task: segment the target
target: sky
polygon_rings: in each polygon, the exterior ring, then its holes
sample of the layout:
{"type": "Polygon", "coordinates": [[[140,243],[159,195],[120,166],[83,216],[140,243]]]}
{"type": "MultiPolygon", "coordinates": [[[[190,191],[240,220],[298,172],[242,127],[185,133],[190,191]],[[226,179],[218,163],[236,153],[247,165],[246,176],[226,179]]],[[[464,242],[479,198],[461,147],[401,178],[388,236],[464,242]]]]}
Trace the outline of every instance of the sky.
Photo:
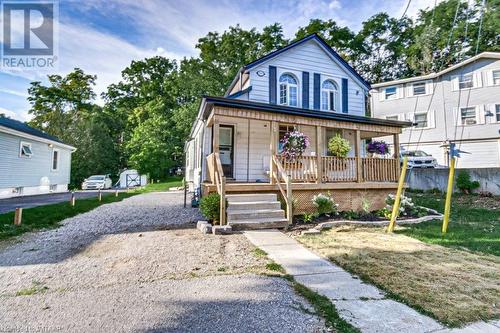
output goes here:
{"type": "MultiPolygon", "coordinates": [[[[196,44],[198,39],[213,31],[223,32],[230,26],[239,24],[245,29],[255,28],[260,29],[265,26],[277,22],[282,24],[286,38],[292,38],[299,27],[307,25],[311,18],[332,19],[342,26],[347,26],[354,31],[359,30],[363,21],[375,14],[384,11],[395,17],[400,17],[408,4],[408,0],[278,0],[243,0],[239,1],[229,0],[212,1],[203,0],[59,0],[59,62],[57,71],[28,70],[13,72],[8,72],[0,67],[0,112],[12,118],[24,121],[31,119],[28,113],[30,105],[27,99],[27,91],[32,81],[41,81],[45,84],[47,74],[66,74],[76,67],[82,68],[87,74],[98,75],[95,90],[98,95],[106,90],[107,86],[120,80],[122,70],[129,65],[131,61],[159,55],[178,60],[197,55],[196,44]]],[[[406,15],[413,17],[422,9],[432,7],[436,0],[412,0],[406,15]]]]}

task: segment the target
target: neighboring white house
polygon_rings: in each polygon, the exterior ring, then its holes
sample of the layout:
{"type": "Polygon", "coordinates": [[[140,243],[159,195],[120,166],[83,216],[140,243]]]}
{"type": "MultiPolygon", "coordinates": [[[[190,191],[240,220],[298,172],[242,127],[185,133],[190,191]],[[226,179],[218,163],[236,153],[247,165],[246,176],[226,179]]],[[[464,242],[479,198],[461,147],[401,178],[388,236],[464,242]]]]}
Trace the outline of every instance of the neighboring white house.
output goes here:
{"type": "MultiPolygon", "coordinates": [[[[417,124],[411,129],[406,127],[400,137],[401,148],[412,150],[417,148],[433,155],[441,165],[449,165],[448,146],[450,142],[454,143],[462,152],[457,164],[458,168],[475,168],[500,167],[500,52],[484,52],[437,73],[416,77],[380,83],[372,85],[370,105],[372,117],[394,120],[409,120],[417,124]]],[[[391,143],[391,137],[386,139],[391,143]]]]}
{"type": "Polygon", "coordinates": [[[58,139],[18,121],[4,117],[0,117],[0,198],[56,192],[67,192],[70,179],[71,163],[71,153],[75,151],[74,147],[63,143],[58,139]]]}

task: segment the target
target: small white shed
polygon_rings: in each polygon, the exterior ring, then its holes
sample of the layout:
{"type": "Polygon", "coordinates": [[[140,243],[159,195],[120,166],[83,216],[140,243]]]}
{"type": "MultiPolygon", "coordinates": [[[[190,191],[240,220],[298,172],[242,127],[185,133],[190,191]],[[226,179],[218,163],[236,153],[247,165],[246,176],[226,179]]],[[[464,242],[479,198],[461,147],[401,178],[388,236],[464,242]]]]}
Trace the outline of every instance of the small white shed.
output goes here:
{"type": "Polygon", "coordinates": [[[145,175],[140,175],[137,170],[133,169],[127,169],[129,170],[124,170],[120,175],[120,180],[119,187],[121,188],[125,188],[139,186],[145,186],[147,183],[147,176],[145,175]]]}

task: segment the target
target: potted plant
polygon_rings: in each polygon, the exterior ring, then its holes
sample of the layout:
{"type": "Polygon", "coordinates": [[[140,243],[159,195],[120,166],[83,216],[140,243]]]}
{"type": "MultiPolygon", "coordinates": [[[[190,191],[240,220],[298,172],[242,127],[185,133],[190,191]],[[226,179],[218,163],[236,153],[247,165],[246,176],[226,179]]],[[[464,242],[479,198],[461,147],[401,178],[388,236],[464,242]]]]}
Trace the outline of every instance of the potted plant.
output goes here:
{"type": "Polygon", "coordinates": [[[373,155],[374,154],[385,155],[389,153],[389,148],[388,144],[383,141],[379,141],[374,140],[370,142],[369,142],[367,146],[367,152],[373,155]]]}
{"type": "MultiPolygon", "coordinates": [[[[347,157],[347,155],[351,149],[351,145],[350,145],[348,140],[340,136],[340,134],[336,134],[336,135],[328,140],[328,151],[332,157],[333,156],[334,156],[342,159],[347,157]]],[[[348,167],[346,162],[340,164],[342,170],[343,170],[348,167]]],[[[334,166],[330,165],[330,169],[334,166]]],[[[338,163],[337,166],[338,168],[338,163]]]]}
{"type": "Polygon", "coordinates": [[[284,137],[280,141],[282,147],[281,156],[284,158],[285,162],[296,162],[298,158],[302,155],[309,145],[310,142],[308,137],[303,133],[295,130],[290,132],[285,133],[284,137]]]}

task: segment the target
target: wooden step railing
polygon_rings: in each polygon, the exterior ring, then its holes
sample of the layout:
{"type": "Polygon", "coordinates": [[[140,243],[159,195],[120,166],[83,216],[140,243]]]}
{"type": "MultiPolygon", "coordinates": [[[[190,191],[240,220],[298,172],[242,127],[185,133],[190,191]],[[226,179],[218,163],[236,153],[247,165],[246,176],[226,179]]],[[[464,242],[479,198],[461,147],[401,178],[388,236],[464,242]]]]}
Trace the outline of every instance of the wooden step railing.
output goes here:
{"type": "Polygon", "coordinates": [[[293,224],[292,223],[293,217],[293,200],[292,193],[291,178],[287,174],[278,156],[274,155],[271,157],[272,171],[270,176],[272,183],[276,183],[279,189],[281,194],[285,201],[286,205],[286,215],[289,225],[293,224]],[[283,188],[282,179],[285,185],[285,188],[283,188]]]}
{"type": "Polygon", "coordinates": [[[220,225],[226,224],[226,200],[225,196],[226,188],[226,180],[220,159],[219,153],[212,153],[207,156],[208,175],[211,182],[215,183],[217,192],[220,197],[220,225]]]}

